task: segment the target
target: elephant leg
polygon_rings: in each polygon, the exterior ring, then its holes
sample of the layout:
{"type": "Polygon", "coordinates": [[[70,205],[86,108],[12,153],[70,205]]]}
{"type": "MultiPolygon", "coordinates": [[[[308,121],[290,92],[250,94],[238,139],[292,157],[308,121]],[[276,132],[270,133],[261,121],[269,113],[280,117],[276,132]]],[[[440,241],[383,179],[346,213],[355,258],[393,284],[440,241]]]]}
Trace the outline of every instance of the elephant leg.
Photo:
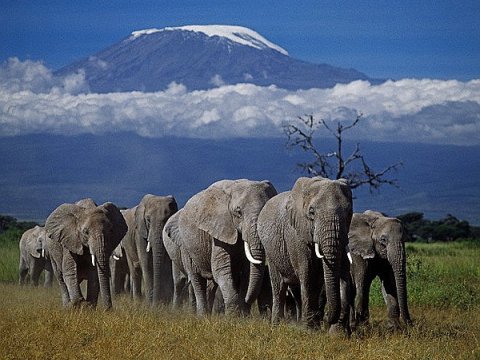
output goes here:
{"type": "Polygon", "coordinates": [[[182,302],[182,294],[186,285],[187,281],[186,277],[181,273],[180,269],[176,266],[174,262],[172,262],[172,273],[174,289],[173,298],[173,307],[175,308],[179,308],[182,302]]]}
{"type": "Polygon", "coordinates": [[[212,249],[212,262],[211,260],[213,279],[218,285],[223,296],[225,307],[225,315],[238,314],[243,310],[244,302],[240,295],[239,290],[234,281],[232,270],[232,257],[225,249],[219,246],[213,246],[212,249]]]}
{"type": "Polygon", "coordinates": [[[88,274],[87,285],[87,299],[86,299],[89,305],[93,307],[96,307],[98,299],[99,292],[100,290],[100,286],[97,272],[95,268],[89,270],[88,274]]]}
{"type": "Polygon", "coordinates": [[[271,281],[272,291],[272,324],[275,325],[279,324],[280,320],[284,318],[285,302],[286,293],[287,289],[287,285],[283,281],[280,274],[276,269],[274,265],[269,264],[269,272],[271,281]]]}
{"type": "Polygon", "coordinates": [[[131,295],[134,300],[138,300],[142,297],[141,288],[142,275],[140,265],[139,263],[136,263],[129,258],[127,256],[127,260],[130,272],[130,277],[131,295]]]}
{"type": "Polygon", "coordinates": [[[196,303],[196,299],[193,287],[191,283],[188,283],[188,294],[189,304],[192,311],[194,314],[196,311],[196,307],[197,309],[196,303]]]}
{"type": "Polygon", "coordinates": [[[302,303],[302,316],[301,320],[307,327],[311,328],[315,328],[320,326],[319,310],[319,304],[320,290],[318,284],[313,280],[314,278],[310,276],[305,276],[304,279],[300,278],[301,301],[302,303]]]}
{"type": "Polygon", "coordinates": [[[207,300],[208,312],[211,314],[216,304],[216,310],[220,310],[221,304],[219,305],[215,303],[219,301],[216,301],[218,285],[212,280],[207,280],[207,300]]]}
{"type": "Polygon", "coordinates": [[[352,275],[355,288],[354,311],[354,322],[356,326],[362,323],[368,323],[369,314],[368,312],[369,290],[374,277],[373,272],[369,268],[367,263],[359,256],[355,254],[352,254],[353,259],[352,270],[352,275]]]}
{"type": "Polygon", "coordinates": [[[137,244],[137,248],[141,270],[141,274],[143,279],[144,290],[144,294],[146,299],[148,303],[153,303],[153,261],[151,251],[147,253],[145,249],[140,245],[137,244]]]}
{"type": "Polygon", "coordinates": [[[30,275],[31,281],[33,286],[37,286],[39,285],[40,275],[44,268],[44,262],[38,259],[37,260],[32,262],[31,264],[30,271],[30,275]]]}
{"type": "Polygon", "coordinates": [[[393,330],[397,330],[401,329],[400,320],[400,311],[394,275],[392,271],[387,271],[389,272],[379,274],[380,279],[382,287],[382,294],[386,303],[387,309],[388,323],[388,327],[393,330]]]}
{"type": "Polygon", "coordinates": [[[19,264],[19,284],[22,285],[26,284],[28,272],[28,266],[22,257],[19,264]]]}
{"type": "Polygon", "coordinates": [[[70,252],[65,249],[63,255],[62,270],[63,274],[63,278],[65,282],[68,292],[70,299],[70,303],[75,306],[80,304],[84,299],[81,292],[80,285],[77,272],[77,264],[74,258],[70,252]]]}
{"type": "Polygon", "coordinates": [[[50,260],[48,260],[45,262],[45,266],[44,268],[45,272],[44,287],[48,288],[52,287],[53,279],[53,269],[52,264],[50,260]]]}
{"type": "Polygon", "coordinates": [[[190,274],[191,283],[194,292],[196,304],[196,308],[197,314],[202,316],[208,314],[207,298],[206,294],[207,288],[207,280],[198,273],[190,274]]]}
{"type": "Polygon", "coordinates": [[[347,334],[351,334],[350,323],[350,316],[351,304],[353,303],[352,292],[352,282],[350,273],[349,266],[346,260],[346,252],[343,258],[340,279],[340,285],[341,307],[340,315],[338,323],[345,330],[347,334]]]}
{"type": "Polygon", "coordinates": [[[301,290],[300,286],[296,285],[292,285],[287,288],[285,302],[285,310],[289,317],[294,318],[298,322],[300,322],[302,318],[302,307],[301,294],[301,290]]]}

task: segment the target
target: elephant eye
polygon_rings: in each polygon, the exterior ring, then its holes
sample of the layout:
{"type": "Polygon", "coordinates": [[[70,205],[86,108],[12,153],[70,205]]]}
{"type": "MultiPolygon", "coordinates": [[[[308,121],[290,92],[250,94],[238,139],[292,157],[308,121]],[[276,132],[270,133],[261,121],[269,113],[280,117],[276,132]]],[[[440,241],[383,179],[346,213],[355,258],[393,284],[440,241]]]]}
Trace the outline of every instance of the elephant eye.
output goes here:
{"type": "Polygon", "coordinates": [[[82,232],[84,233],[82,234],[88,235],[89,233],[89,231],[87,227],[85,227],[86,228],[83,228],[82,232]]]}
{"type": "Polygon", "coordinates": [[[386,245],[387,243],[387,237],[386,235],[382,235],[381,237],[380,235],[379,241],[382,245],[386,245]]]}
{"type": "Polygon", "coordinates": [[[315,215],[315,209],[314,207],[310,207],[308,211],[308,216],[310,217],[314,217],[315,215]]]}
{"type": "Polygon", "coordinates": [[[241,217],[242,215],[242,211],[240,207],[238,205],[234,210],[234,215],[237,217],[241,217]]]}

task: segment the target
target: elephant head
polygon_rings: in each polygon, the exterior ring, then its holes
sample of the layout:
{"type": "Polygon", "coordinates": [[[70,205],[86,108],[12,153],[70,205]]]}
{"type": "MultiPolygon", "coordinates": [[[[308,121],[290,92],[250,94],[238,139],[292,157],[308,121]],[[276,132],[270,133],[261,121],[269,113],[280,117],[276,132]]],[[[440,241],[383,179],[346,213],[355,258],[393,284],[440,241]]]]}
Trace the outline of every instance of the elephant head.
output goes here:
{"type": "Polygon", "coordinates": [[[30,237],[31,236],[30,240],[27,245],[27,250],[30,255],[35,258],[45,258],[47,254],[46,253],[46,241],[45,236],[46,238],[45,228],[37,225],[33,229],[29,230],[31,231],[30,237]]]}
{"type": "Polygon", "coordinates": [[[166,301],[168,296],[165,286],[161,283],[166,281],[166,275],[171,282],[171,276],[167,273],[171,268],[170,261],[166,253],[163,243],[162,232],[166,222],[178,209],[176,201],[173,196],[159,196],[148,194],[143,197],[135,212],[135,222],[137,231],[137,235],[145,247],[147,252],[152,252],[153,266],[153,293],[148,295],[154,305],[162,300],[166,301]]]}
{"type": "Polygon", "coordinates": [[[256,298],[261,290],[265,266],[265,252],[259,238],[257,230],[257,222],[259,213],[267,201],[278,193],[270,181],[254,181],[241,179],[239,180],[223,180],[215,183],[201,193],[201,200],[196,210],[196,217],[195,221],[199,229],[204,231],[214,238],[226,244],[233,245],[239,240],[244,241],[245,254],[250,263],[250,271],[248,287],[245,299],[246,303],[251,304],[256,298]]]}
{"type": "Polygon", "coordinates": [[[291,195],[287,203],[287,211],[290,223],[297,233],[297,237],[308,243],[314,250],[316,256],[323,259],[323,265],[326,295],[329,306],[328,323],[332,324],[338,321],[340,314],[340,277],[342,261],[346,261],[346,248],[348,241],[348,232],[352,215],[352,196],[350,188],[345,180],[332,180],[320,177],[309,178],[303,177],[297,180],[292,190],[291,195]]]}
{"type": "Polygon", "coordinates": [[[364,259],[374,258],[376,257],[388,261],[393,270],[397,292],[400,314],[406,323],[411,322],[407,302],[406,271],[406,257],[404,244],[407,239],[407,234],[401,221],[396,218],[387,217],[380,213],[375,211],[368,210],[363,213],[358,213],[354,214],[349,235],[349,247],[351,252],[361,256],[364,259]]]}
{"type": "Polygon", "coordinates": [[[112,307],[111,298],[109,276],[109,257],[127,231],[127,226],[119,210],[114,204],[108,202],[97,207],[92,205],[85,207],[74,204],[65,204],[61,205],[47,218],[46,227],[47,234],[54,241],[61,243],[63,247],[74,254],[81,255],[90,254],[92,264],[96,269],[100,286],[100,291],[105,307],[108,308],[112,307]]]}

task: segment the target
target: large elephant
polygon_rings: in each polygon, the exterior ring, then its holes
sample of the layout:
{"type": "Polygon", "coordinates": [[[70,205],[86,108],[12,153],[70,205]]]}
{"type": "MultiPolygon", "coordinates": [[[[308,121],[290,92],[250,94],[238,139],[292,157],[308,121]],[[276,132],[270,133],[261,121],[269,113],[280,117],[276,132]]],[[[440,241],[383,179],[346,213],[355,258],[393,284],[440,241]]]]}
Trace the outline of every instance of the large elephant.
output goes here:
{"type": "Polygon", "coordinates": [[[257,217],[267,200],[276,194],[276,190],[269,181],[227,180],[218,181],[189,199],[179,216],[178,222],[180,247],[185,253],[183,264],[193,287],[196,301],[197,314],[208,314],[207,287],[207,280],[213,280],[219,287],[223,297],[226,313],[249,312],[251,303],[255,300],[262,286],[265,256],[257,232],[257,217]]]}
{"type": "Polygon", "coordinates": [[[258,229],[261,242],[264,247],[269,265],[273,296],[272,315],[272,323],[276,324],[284,317],[285,299],[288,287],[301,298],[301,313],[299,317],[308,327],[317,327],[323,315],[319,305],[322,287],[325,286],[328,309],[327,322],[331,333],[349,331],[348,322],[350,301],[349,290],[349,263],[347,259],[347,236],[352,215],[352,193],[345,180],[331,180],[321,177],[307,178],[303,177],[298,179],[291,190],[280,194],[269,200],[260,213],[258,221],[258,229]]]}
{"type": "Polygon", "coordinates": [[[161,302],[167,303],[171,300],[173,293],[173,285],[171,265],[171,261],[166,253],[162,237],[162,232],[166,222],[178,209],[174,196],[160,196],[148,194],[144,196],[138,206],[129,210],[125,217],[134,217],[126,222],[134,221],[126,236],[122,242],[125,249],[130,270],[133,295],[136,299],[142,296],[141,285],[143,280],[145,297],[147,301],[155,305],[161,302]]]}
{"type": "Polygon", "coordinates": [[[110,287],[110,280],[109,257],[127,231],[127,226],[118,208],[110,202],[97,206],[91,199],[74,204],[63,204],[53,211],[47,219],[45,227],[47,235],[51,240],[47,242],[52,258],[52,263],[58,279],[64,305],[78,306],[84,302],[80,287],[81,280],[87,280],[87,302],[95,307],[100,292],[105,308],[110,309],[112,305],[110,287]]]}
{"type": "Polygon", "coordinates": [[[45,271],[44,287],[51,287],[53,279],[53,271],[50,259],[50,255],[47,248],[45,228],[37,225],[33,228],[25,231],[20,240],[19,245],[20,254],[19,265],[19,282],[21,285],[26,283],[28,279],[33,286],[38,286],[41,273],[45,271]]]}
{"type": "Polygon", "coordinates": [[[406,259],[404,242],[408,238],[402,223],[399,219],[384,216],[379,212],[367,210],[363,213],[354,213],[349,234],[349,246],[352,258],[351,272],[355,290],[354,325],[368,321],[369,315],[368,304],[370,287],[374,277],[379,276],[385,301],[387,305],[388,316],[390,325],[394,328],[401,328],[399,318],[402,317],[406,324],[410,324],[411,320],[408,308],[407,299],[406,268],[406,259]]]}

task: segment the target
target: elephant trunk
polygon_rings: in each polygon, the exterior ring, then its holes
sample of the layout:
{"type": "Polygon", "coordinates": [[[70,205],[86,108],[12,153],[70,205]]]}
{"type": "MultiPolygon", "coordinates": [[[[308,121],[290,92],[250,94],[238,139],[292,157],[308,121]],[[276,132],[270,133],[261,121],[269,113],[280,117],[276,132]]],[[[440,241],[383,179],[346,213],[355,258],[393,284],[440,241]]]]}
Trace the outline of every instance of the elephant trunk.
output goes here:
{"type": "Polygon", "coordinates": [[[251,256],[255,261],[250,260],[250,267],[248,287],[245,299],[246,304],[252,304],[256,299],[260,293],[262,288],[265,269],[265,252],[260,240],[257,230],[257,222],[255,218],[255,221],[251,221],[245,240],[245,249],[247,257],[251,256]],[[248,250],[250,254],[248,256],[248,250]]]}
{"type": "Polygon", "coordinates": [[[164,261],[165,253],[161,232],[151,230],[149,234],[148,241],[151,245],[152,252],[153,266],[153,280],[152,305],[158,305],[162,300],[162,269],[164,261]]]}
{"type": "Polygon", "coordinates": [[[100,293],[105,309],[111,309],[112,305],[110,282],[109,254],[107,254],[103,236],[99,241],[99,250],[95,252],[95,260],[96,264],[99,283],[100,293]]]}
{"type": "Polygon", "coordinates": [[[407,299],[406,271],[406,258],[404,249],[402,244],[400,243],[391,246],[394,248],[392,249],[387,248],[387,258],[393,269],[396,286],[398,303],[400,312],[400,316],[404,319],[405,323],[409,324],[411,320],[408,308],[407,299]]]}
{"type": "Polygon", "coordinates": [[[319,243],[322,251],[325,288],[328,307],[327,321],[330,325],[338,322],[340,315],[340,283],[341,247],[344,242],[342,240],[342,234],[339,217],[335,216],[330,219],[323,220],[320,226],[315,227],[314,242],[319,243]]]}

